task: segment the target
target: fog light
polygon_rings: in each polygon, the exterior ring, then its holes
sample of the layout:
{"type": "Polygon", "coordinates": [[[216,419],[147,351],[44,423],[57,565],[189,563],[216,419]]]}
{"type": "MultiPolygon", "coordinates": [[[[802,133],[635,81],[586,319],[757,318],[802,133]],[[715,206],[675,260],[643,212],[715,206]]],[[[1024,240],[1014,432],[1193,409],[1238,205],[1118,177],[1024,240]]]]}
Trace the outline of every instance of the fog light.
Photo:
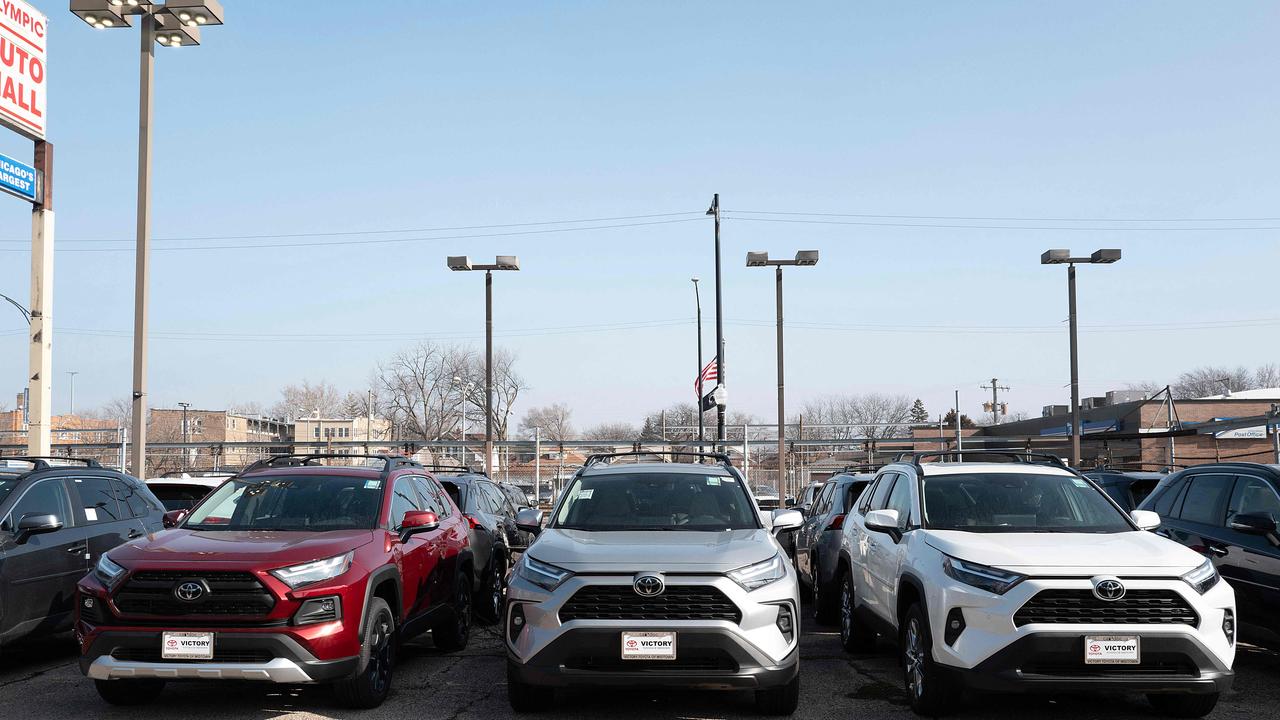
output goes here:
{"type": "Polygon", "coordinates": [[[1234,619],[1234,612],[1230,609],[1225,609],[1222,627],[1223,631],[1229,643],[1234,645],[1236,629],[1234,619]]]}
{"type": "Polygon", "coordinates": [[[778,613],[775,624],[787,642],[790,643],[793,639],[795,635],[795,629],[794,616],[789,602],[778,605],[778,613]]]}
{"type": "Polygon", "coordinates": [[[513,603],[509,614],[508,635],[509,640],[514,643],[516,641],[526,624],[526,620],[523,609],[524,603],[513,603]]]}
{"type": "Polygon", "coordinates": [[[91,610],[95,608],[95,600],[93,597],[85,596],[82,601],[82,604],[85,609],[91,610]]]}
{"type": "Polygon", "coordinates": [[[966,627],[963,613],[960,607],[956,607],[951,609],[947,617],[944,632],[944,641],[949,646],[953,646],[966,627]]]}
{"type": "Polygon", "coordinates": [[[335,595],[306,600],[295,614],[292,621],[296,625],[302,625],[329,622],[341,619],[341,599],[335,595]]]}

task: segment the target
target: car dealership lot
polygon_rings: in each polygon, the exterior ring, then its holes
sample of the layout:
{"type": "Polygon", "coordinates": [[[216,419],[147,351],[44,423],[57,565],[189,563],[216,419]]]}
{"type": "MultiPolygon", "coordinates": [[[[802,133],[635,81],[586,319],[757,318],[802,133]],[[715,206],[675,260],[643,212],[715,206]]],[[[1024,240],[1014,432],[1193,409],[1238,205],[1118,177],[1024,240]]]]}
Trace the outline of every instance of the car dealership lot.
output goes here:
{"type": "MultiPolygon", "coordinates": [[[[337,707],[328,688],[258,684],[171,683],[156,703],[138,708],[115,708],[103,703],[75,665],[75,645],[68,635],[9,646],[0,658],[0,707],[8,708],[4,716],[31,720],[68,717],[143,718],[194,720],[205,718],[333,718],[359,716],[373,718],[513,718],[504,689],[503,649],[495,629],[477,627],[467,651],[447,655],[434,650],[428,637],[409,642],[402,655],[391,697],[377,710],[358,712],[337,707]]],[[[890,652],[853,656],[842,653],[835,634],[807,623],[802,640],[802,695],[797,718],[914,718],[905,705],[900,676],[890,652]]],[[[750,693],[593,691],[563,695],[553,713],[525,717],[570,718],[723,718],[756,717],[750,693]]],[[[1076,697],[984,697],[972,699],[958,717],[975,720],[1037,716],[1042,720],[1094,718],[1156,718],[1141,696],[1090,696],[1076,697]]],[[[1280,654],[1245,646],[1238,655],[1236,684],[1210,718],[1270,717],[1280,702],[1280,654]]]]}

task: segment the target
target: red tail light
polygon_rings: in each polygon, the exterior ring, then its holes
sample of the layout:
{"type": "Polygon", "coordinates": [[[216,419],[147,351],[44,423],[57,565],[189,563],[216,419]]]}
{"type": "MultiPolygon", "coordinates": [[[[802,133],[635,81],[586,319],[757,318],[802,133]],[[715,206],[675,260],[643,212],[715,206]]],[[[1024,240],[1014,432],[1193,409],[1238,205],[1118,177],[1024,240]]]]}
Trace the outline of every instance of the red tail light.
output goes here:
{"type": "Polygon", "coordinates": [[[843,523],[845,516],[844,514],[838,514],[831,519],[825,529],[826,530],[838,530],[842,528],[843,523]]]}
{"type": "Polygon", "coordinates": [[[477,519],[470,515],[464,515],[469,525],[469,529],[476,529],[480,527],[480,523],[477,519]]]}

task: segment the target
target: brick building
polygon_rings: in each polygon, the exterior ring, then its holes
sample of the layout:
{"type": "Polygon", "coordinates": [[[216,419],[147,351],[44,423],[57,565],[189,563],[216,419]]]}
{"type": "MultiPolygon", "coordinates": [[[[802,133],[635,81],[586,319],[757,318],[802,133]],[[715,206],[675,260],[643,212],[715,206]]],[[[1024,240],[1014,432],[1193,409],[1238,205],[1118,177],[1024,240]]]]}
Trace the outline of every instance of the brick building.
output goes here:
{"type": "Polygon", "coordinates": [[[184,409],[152,408],[148,422],[148,445],[185,442],[203,445],[196,448],[148,448],[148,477],[172,470],[210,469],[236,469],[271,454],[290,452],[292,425],[281,419],[263,416],[239,414],[224,410],[187,409],[185,433],[183,425],[184,409]]]}

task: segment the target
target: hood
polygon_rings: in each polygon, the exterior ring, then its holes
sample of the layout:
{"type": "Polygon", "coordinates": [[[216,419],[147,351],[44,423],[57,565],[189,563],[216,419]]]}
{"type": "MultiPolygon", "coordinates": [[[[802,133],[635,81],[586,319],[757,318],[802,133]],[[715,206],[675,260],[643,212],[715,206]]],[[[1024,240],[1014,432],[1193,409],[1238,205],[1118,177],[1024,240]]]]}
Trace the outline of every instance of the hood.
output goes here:
{"type": "Polygon", "coordinates": [[[769,530],[758,529],[711,532],[683,531],[596,531],[545,529],[528,552],[534,559],[577,572],[596,571],[630,573],[646,570],[673,572],[695,572],[722,573],[768,559],[780,551],[769,530]]]}
{"type": "Polygon", "coordinates": [[[166,563],[221,562],[274,568],[336,556],[371,542],[374,534],[369,530],[349,530],[322,532],[245,531],[241,532],[219,531],[195,531],[178,528],[162,531],[108,551],[111,559],[130,569],[143,565],[166,563]]]}
{"type": "Polygon", "coordinates": [[[1178,543],[1145,531],[1100,534],[1094,533],[973,533],[961,531],[925,530],[925,542],[944,554],[964,560],[1033,575],[1061,573],[1089,576],[1103,574],[1150,575],[1168,576],[1182,574],[1201,565],[1205,557],[1178,543]]]}

